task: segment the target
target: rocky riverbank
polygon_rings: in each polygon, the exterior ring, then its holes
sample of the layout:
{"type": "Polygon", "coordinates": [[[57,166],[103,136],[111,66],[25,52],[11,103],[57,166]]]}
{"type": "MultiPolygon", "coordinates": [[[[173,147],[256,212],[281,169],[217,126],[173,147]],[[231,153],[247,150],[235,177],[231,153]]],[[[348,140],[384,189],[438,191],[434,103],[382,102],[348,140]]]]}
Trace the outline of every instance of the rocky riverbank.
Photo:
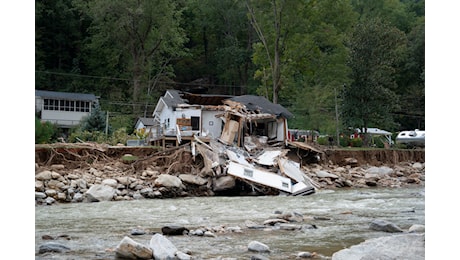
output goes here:
{"type": "MultiPolygon", "coordinates": [[[[218,167],[211,172],[205,170],[205,158],[193,155],[188,147],[179,147],[165,151],[158,151],[151,149],[147,152],[138,150],[132,150],[133,154],[127,154],[125,147],[117,153],[97,146],[93,146],[82,149],[73,147],[61,148],[52,147],[36,149],[35,180],[35,195],[36,205],[50,205],[56,203],[92,202],[107,200],[159,199],[164,198],[196,196],[209,196],[230,195],[234,196],[249,195],[276,195],[280,194],[279,190],[250,183],[225,173],[225,167],[218,167]]],[[[412,155],[406,158],[419,158],[419,161],[400,161],[404,156],[404,152],[392,153],[390,162],[380,161],[374,154],[385,154],[381,152],[376,153],[371,151],[369,157],[364,150],[358,152],[362,155],[354,156],[348,151],[346,157],[341,157],[328,150],[324,159],[314,163],[301,165],[301,169],[315,185],[316,189],[329,189],[375,187],[389,187],[396,188],[411,185],[424,185],[425,179],[425,168],[424,161],[419,152],[416,157],[412,155]],[[376,161],[372,164],[362,162],[365,156],[376,161]]]]}

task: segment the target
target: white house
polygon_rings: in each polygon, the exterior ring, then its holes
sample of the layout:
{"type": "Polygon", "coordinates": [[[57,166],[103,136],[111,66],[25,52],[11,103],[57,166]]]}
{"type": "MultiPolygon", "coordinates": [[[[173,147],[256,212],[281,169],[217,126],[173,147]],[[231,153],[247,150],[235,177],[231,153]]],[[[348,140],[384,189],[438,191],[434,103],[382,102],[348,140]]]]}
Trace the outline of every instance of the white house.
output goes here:
{"type": "Polygon", "coordinates": [[[154,125],[155,124],[153,133],[150,137],[150,141],[155,141],[160,139],[173,140],[190,139],[194,136],[224,140],[226,142],[232,142],[236,138],[238,146],[244,144],[244,136],[251,135],[257,135],[266,136],[268,140],[279,141],[287,141],[287,118],[293,115],[279,104],[274,104],[262,97],[250,95],[238,96],[203,94],[195,94],[173,90],[167,90],[165,94],[159,100],[153,114],[154,125]]]}
{"type": "Polygon", "coordinates": [[[79,124],[82,118],[89,115],[91,112],[93,104],[98,101],[98,97],[92,94],[74,93],[62,92],[39,90],[35,90],[35,112],[40,115],[40,120],[51,122],[61,128],[70,128],[79,124]]]}
{"type": "Polygon", "coordinates": [[[151,132],[154,125],[154,120],[153,118],[143,117],[139,117],[136,122],[135,127],[136,130],[140,130],[144,128],[145,128],[145,132],[147,133],[151,132]]]}
{"type": "Polygon", "coordinates": [[[222,112],[215,106],[222,105],[221,100],[231,97],[226,95],[203,95],[187,93],[172,89],[169,89],[159,100],[153,113],[153,119],[155,127],[151,138],[156,139],[165,136],[177,136],[178,133],[182,136],[191,136],[195,135],[205,137],[218,137],[222,130],[222,120],[215,116],[222,112]]]}

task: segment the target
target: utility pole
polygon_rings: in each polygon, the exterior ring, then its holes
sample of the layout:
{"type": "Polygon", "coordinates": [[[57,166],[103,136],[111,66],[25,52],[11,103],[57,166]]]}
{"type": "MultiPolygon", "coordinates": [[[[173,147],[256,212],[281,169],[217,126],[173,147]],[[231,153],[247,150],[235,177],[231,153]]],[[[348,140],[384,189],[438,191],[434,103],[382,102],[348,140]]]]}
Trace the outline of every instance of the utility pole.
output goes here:
{"type": "Polygon", "coordinates": [[[107,111],[106,118],[106,125],[105,130],[106,138],[108,136],[108,132],[109,120],[109,111],[107,111]]]}
{"type": "Polygon", "coordinates": [[[337,97],[337,93],[336,88],[334,88],[335,98],[335,106],[336,122],[336,134],[337,142],[337,146],[340,147],[339,132],[339,127],[338,110],[337,97]]]}

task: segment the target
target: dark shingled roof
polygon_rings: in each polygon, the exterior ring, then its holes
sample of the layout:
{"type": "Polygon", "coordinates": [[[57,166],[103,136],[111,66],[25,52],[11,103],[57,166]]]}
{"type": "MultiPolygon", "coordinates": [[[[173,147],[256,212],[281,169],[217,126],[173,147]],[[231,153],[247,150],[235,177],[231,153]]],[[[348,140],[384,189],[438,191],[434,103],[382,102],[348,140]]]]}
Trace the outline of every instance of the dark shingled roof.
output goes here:
{"type": "Polygon", "coordinates": [[[161,97],[168,107],[176,107],[180,104],[186,104],[186,100],[182,99],[180,95],[178,90],[170,89],[167,91],[174,97],[171,97],[168,95],[161,97]]]}
{"type": "Polygon", "coordinates": [[[266,113],[273,114],[277,116],[282,116],[286,118],[290,118],[294,115],[281,105],[272,103],[267,99],[261,96],[249,95],[244,95],[242,96],[238,96],[228,99],[230,100],[244,104],[249,110],[254,111],[259,111],[262,113],[266,113]]]}
{"type": "Polygon", "coordinates": [[[154,118],[141,117],[140,119],[139,117],[139,121],[143,123],[146,126],[153,126],[155,124],[154,119],[154,118]]]}
{"type": "Polygon", "coordinates": [[[50,91],[40,90],[35,90],[35,96],[38,96],[44,98],[60,99],[69,100],[89,101],[93,101],[97,99],[96,95],[90,94],[77,93],[61,92],[50,91]]]}

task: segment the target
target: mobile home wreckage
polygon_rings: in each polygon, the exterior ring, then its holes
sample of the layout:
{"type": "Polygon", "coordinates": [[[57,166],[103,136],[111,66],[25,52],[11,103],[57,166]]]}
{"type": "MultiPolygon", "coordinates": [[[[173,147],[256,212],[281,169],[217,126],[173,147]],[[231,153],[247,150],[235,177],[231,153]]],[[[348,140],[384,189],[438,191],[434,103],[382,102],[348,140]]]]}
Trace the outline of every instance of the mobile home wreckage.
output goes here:
{"type": "Polygon", "coordinates": [[[176,147],[190,143],[190,147],[193,157],[202,156],[205,165],[199,175],[206,176],[230,176],[250,187],[254,191],[263,192],[269,190],[288,195],[307,195],[315,193],[319,185],[309,178],[301,169],[301,163],[288,159],[289,146],[306,150],[317,159],[320,151],[307,145],[289,141],[287,119],[293,116],[290,112],[279,104],[274,104],[263,97],[251,95],[235,96],[192,94],[169,89],[164,96],[160,99],[153,114],[154,120],[157,124],[150,137],[150,142],[165,147],[169,141],[173,141],[176,147]]]}

